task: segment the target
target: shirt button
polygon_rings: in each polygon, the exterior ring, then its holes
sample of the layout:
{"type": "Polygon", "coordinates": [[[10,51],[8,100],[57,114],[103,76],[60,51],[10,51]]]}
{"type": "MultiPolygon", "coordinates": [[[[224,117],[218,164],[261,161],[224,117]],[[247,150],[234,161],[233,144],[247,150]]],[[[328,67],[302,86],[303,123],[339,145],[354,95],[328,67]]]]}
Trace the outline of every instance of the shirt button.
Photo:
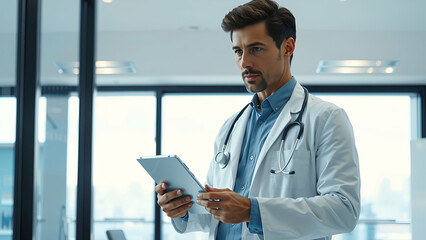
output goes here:
{"type": "Polygon", "coordinates": [[[264,122],[261,120],[259,120],[259,123],[262,124],[264,122]]]}
{"type": "Polygon", "coordinates": [[[277,112],[278,108],[278,107],[276,107],[275,109],[277,112]]]}
{"type": "Polygon", "coordinates": [[[250,160],[254,160],[254,156],[252,156],[254,155],[250,156],[250,160]]]}
{"type": "Polygon", "coordinates": [[[243,191],[245,188],[244,184],[241,188],[243,191]]]}

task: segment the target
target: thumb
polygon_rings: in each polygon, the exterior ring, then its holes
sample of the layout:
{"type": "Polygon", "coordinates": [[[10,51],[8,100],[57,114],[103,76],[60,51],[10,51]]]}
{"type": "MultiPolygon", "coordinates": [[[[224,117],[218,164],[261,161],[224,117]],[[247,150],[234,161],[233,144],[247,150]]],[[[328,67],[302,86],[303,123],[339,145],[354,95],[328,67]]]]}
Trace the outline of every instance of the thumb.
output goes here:
{"type": "Polygon", "coordinates": [[[205,183],[205,188],[207,192],[218,192],[222,190],[219,189],[213,188],[206,184],[205,183]]]}

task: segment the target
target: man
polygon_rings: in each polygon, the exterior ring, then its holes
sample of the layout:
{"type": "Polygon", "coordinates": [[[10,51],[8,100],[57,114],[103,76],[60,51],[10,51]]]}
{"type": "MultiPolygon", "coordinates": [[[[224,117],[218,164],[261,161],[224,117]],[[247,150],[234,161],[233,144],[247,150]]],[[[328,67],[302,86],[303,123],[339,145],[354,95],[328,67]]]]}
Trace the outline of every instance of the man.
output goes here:
{"type": "Polygon", "coordinates": [[[217,164],[214,159],[210,166],[207,178],[206,193],[199,193],[196,203],[205,207],[210,214],[192,214],[187,211],[194,204],[189,197],[175,199],[184,194],[181,190],[167,192],[167,184],[161,183],[156,186],[158,202],[162,209],[172,220],[174,228],[181,233],[193,231],[210,231],[210,239],[331,239],[331,235],[352,231],[358,220],[360,209],[360,179],[357,153],[354,141],[353,130],[345,112],[340,108],[308,94],[292,76],[290,70],[290,65],[295,46],[296,33],[295,20],[290,11],[285,8],[279,8],[277,4],[270,0],[254,0],[233,10],[223,18],[222,27],[225,31],[230,32],[236,62],[242,74],[243,80],[248,91],[255,93],[249,106],[239,114],[239,120],[235,114],[225,122],[217,137],[215,144],[215,153],[221,155],[224,150],[230,153],[230,160],[224,164],[217,164]],[[295,122],[288,128],[295,119],[300,119],[304,126],[295,122]],[[301,130],[300,140],[296,140],[301,130]],[[225,140],[230,133],[229,142],[225,140]]]}

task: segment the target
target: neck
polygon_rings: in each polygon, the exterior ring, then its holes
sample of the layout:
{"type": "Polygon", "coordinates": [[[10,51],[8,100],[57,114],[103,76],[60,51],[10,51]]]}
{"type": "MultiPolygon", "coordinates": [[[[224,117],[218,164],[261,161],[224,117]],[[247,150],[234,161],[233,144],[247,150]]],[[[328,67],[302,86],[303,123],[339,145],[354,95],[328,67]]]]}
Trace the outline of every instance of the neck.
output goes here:
{"type": "Polygon", "coordinates": [[[288,82],[290,81],[292,77],[290,73],[284,77],[282,77],[280,81],[276,82],[278,83],[267,87],[266,89],[262,91],[257,93],[257,95],[259,103],[259,108],[261,108],[261,105],[266,98],[270,96],[283,86],[288,82]]]}

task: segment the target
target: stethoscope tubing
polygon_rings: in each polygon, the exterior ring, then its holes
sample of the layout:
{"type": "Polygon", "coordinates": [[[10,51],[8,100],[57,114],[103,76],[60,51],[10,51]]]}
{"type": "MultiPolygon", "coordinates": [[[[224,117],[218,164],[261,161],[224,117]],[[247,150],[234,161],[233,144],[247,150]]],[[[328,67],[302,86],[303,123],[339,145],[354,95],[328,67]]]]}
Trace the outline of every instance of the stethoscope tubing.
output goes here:
{"type": "MultiPolygon", "coordinates": [[[[297,145],[304,131],[304,125],[302,121],[302,118],[305,111],[308,99],[309,94],[307,89],[303,86],[304,94],[305,94],[303,102],[297,118],[292,122],[288,123],[284,128],[282,135],[279,152],[278,163],[279,161],[279,171],[271,169],[271,173],[275,174],[278,173],[282,173],[287,175],[291,175],[295,173],[295,171],[291,171],[287,172],[285,170],[293,158],[294,153],[297,145]],[[284,161],[285,164],[283,168],[281,164],[281,159],[282,149],[289,130],[294,126],[298,126],[299,130],[294,144],[291,150],[290,155],[287,161],[284,161]]],[[[232,132],[236,123],[249,105],[248,103],[239,113],[234,120],[231,125],[226,137],[221,151],[215,156],[215,160],[223,170],[227,166],[230,159],[230,153],[226,151],[229,139],[232,132]]]]}

